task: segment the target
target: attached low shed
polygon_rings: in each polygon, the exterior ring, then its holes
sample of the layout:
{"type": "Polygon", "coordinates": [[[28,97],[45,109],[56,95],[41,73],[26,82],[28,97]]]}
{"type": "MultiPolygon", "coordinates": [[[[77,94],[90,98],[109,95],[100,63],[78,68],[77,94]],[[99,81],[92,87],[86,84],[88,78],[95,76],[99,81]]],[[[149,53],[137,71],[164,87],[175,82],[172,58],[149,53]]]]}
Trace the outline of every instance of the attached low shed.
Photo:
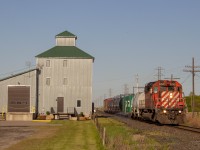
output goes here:
{"type": "Polygon", "coordinates": [[[11,76],[0,80],[0,112],[5,113],[6,113],[6,120],[31,120],[33,119],[33,115],[37,110],[37,82],[37,69],[33,69],[19,74],[13,75],[11,76]]]}

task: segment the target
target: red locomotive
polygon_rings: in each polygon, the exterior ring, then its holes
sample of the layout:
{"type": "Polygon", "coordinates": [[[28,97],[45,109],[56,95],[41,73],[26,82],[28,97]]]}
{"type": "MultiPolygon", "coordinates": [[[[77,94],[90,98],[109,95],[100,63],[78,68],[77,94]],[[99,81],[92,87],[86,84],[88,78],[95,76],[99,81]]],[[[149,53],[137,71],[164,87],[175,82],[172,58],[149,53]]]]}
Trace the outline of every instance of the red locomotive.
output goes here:
{"type": "Polygon", "coordinates": [[[163,80],[159,80],[154,82],[150,82],[145,85],[145,88],[144,93],[137,93],[134,100],[133,101],[133,105],[132,110],[133,108],[132,114],[132,118],[139,118],[146,119],[161,123],[162,124],[179,124],[184,122],[186,111],[186,104],[184,99],[182,95],[183,95],[182,86],[179,82],[175,81],[163,80]]]}

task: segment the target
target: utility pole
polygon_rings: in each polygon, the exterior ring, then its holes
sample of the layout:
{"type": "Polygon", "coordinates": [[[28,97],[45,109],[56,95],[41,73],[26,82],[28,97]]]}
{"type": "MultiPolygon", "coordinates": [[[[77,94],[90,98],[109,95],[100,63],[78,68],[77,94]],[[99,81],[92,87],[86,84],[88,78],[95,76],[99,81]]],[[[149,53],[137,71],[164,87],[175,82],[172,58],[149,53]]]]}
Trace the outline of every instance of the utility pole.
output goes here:
{"type": "Polygon", "coordinates": [[[127,84],[124,84],[124,95],[128,95],[129,93],[129,89],[127,84]]]}
{"type": "Polygon", "coordinates": [[[104,99],[106,99],[106,94],[104,94],[104,99]]]}
{"type": "Polygon", "coordinates": [[[135,94],[134,90],[135,91],[134,89],[136,88],[138,92],[139,90],[140,89],[144,89],[146,87],[142,87],[138,86],[140,87],[133,87],[133,94],[135,94]]]}
{"type": "Polygon", "coordinates": [[[195,87],[194,83],[195,85],[194,80],[195,74],[196,72],[200,72],[200,70],[195,70],[195,68],[200,68],[200,66],[195,66],[194,63],[194,56],[192,59],[192,66],[184,66],[187,68],[191,68],[187,70],[185,69],[182,71],[187,72],[191,72],[192,74],[192,98],[191,102],[192,112],[192,117],[194,117],[194,112],[195,102],[194,98],[195,92],[195,87]]]}
{"type": "Polygon", "coordinates": [[[138,89],[139,85],[139,77],[137,73],[136,77],[136,81],[137,93],[139,92],[139,87],[138,89]]]}
{"type": "Polygon", "coordinates": [[[25,65],[26,63],[26,65],[29,69],[29,77],[30,79],[30,74],[31,62],[30,61],[26,61],[25,65]]]}
{"type": "Polygon", "coordinates": [[[179,79],[181,78],[174,78],[173,75],[174,74],[171,74],[171,78],[164,78],[167,79],[171,79],[172,82],[174,79],[179,79]]]}
{"type": "Polygon", "coordinates": [[[140,91],[138,90],[142,88],[143,89],[145,87],[140,87],[139,84],[139,78],[138,73],[135,77],[136,82],[136,86],[137,87],[133,86],[133,95],[135,92],[135,87],[137,89],[136,92],[137,93],[140,91]]]}
{"type": "Polygon", "coordinates": [[[160,80],[161,80],[162,75],[163,77],[162,70],[165,70],[163,68],[159,66],[156,70],[159,72],[154,76],[157,76],[159,81],[160,80]]]}
{"type": "Polygon", "coordinates": [[[100,96],[99,105],[99,109],[102,105],[102,102],[103,96],[100,96]]]}
{"type": "Polygon", "coordinates": [[[111,99],[112,95],[112,89],[110,87],[109,92],[109,96],[111,99]]]}

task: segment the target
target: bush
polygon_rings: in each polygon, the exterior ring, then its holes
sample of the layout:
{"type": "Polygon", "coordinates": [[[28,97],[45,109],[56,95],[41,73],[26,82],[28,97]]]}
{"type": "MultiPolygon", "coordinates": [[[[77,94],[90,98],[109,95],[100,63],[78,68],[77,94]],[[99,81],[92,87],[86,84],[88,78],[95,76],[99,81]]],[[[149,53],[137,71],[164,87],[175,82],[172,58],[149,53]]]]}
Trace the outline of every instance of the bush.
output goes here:
{"type": "Polygon", "coordinates": [[[46,115],[50,115],[50,112],[48,111],[46,111],[46,115]]]}
{"type": "Polygon", "coordinates": [[[80,112],[79,117],[84,117],[84,116],[83,112],[80,112]]]}
{"type": "Polygon", "coordinates": [[[44,115],[39,115],[37,118],[37,120],[46,120],[46,116],[44,115]]]}

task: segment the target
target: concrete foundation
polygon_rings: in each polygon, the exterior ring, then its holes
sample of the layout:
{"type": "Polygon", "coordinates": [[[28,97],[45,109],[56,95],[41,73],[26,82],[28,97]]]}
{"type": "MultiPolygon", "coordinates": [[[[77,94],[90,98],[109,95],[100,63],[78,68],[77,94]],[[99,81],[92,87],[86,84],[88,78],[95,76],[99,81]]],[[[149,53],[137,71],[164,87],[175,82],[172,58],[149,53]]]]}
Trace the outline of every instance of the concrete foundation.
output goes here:
{"type": "Polygon", "coordinates": [[[11,112],[9,113],[10,112],[6,113],[6,120],[9,121],[29,121],[33,120],[33,114],[28,112],[11,112]]]}

